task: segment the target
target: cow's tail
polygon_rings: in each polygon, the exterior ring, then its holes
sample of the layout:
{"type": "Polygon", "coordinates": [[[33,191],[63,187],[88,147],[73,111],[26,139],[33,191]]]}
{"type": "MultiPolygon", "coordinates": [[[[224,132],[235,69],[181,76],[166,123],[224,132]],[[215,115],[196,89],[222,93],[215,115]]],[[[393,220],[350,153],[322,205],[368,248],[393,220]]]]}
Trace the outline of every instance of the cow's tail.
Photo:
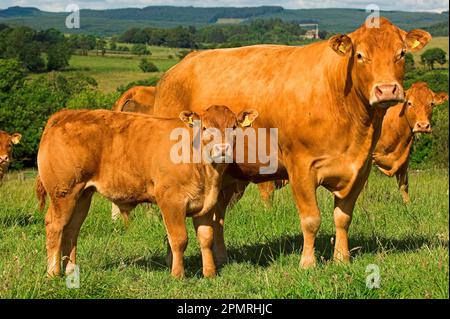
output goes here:
{"type": "Polygon", "coordinates": [[[39,211],[41,211],[41,212],[45,209],[47,192],[46,191],[42,182],[39,175],[38,175],[36,179],[36,195],[39,202],[39,211]]]}

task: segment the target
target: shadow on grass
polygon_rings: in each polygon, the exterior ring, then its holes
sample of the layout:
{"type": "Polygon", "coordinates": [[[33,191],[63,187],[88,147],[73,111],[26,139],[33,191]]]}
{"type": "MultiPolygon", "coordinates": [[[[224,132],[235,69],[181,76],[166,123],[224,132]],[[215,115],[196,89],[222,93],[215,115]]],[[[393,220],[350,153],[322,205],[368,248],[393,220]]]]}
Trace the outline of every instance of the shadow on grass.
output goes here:
{"type": "Polygon", "coordinates": [[[0,227],[4,228],[17,226],[21,227],[25,227],[31,225],[37,224],[41,222],[41,220],[31,215],[23,214],[19,214],[21,215],[7,216],[0,217],[0,227]]]}
{"type": "MultiPolygon", "coordinates": [[[[247,262],[260,267],[267,267],[282,256],[286,256],[294,254],[300,257],[303,239],[301,235],[283,236],[260,244],[256,243],[235,247],[229,247],[228,252],[230,258],[230,262],[236,263],[247,262]]],[[[354,257],[360,254],[368,253],[387,252],[405,252],[418,250],[424,246],[439,246],[448,248],[448,240],[439,240],[421,236],[413,236],[402,239],[362,237],[356,236],[350,239],[350,246],[353,251],[352,256],[354,257]]],[[[119,262],[114,262],[104,266],[105,269],[124,268],[128,266],[132,266],[144,269],[147,271],[154,271],[169,270],[165,262],[165,256],[159,254],[123,259],[119,262]]],[[[332,259],[333,249],[330,239],[335,235],[324,234],[317,237],[316,242],[316,254],[318,258],[327,261],[332,259]]],[[[188,277],[201,276],[201,256],[199,252],[194,255],[184,257],[186,274],[188,277]]]]}

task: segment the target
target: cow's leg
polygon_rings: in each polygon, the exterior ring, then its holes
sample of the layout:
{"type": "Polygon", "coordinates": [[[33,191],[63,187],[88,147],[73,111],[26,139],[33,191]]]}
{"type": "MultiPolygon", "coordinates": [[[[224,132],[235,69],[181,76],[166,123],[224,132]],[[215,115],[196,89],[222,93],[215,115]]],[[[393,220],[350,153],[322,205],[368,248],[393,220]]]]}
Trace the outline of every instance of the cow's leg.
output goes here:
{"type": "Polygon", "coordinates": [[[369,165],[359,178],[355,183],[350,193],[344,198],[339,198],[335,196],[334,211],[334,220],[336,228],[336,236],[334,252],[334,260],[338,262],[350,262],[350,255],[348,239],[348,232],[352,219],[353,212],[356,201],[368,178],[371,169],[369,165]]]}
{"type": "Polygon", "coordinates": [[[183,255],[188,243],[188,239],[185,222],[186,216],[185,208],[183,199],[177,199],[176,196],[169,196],[165,193],[163,198],[167,198],[167,201],[161,200],[157,201],[160,207],[167,233],[169,243],[172,253],[172,276],[179,278],[184,277],[184,266],[183,255]]]}
{"type": "Polygon", "coordinates": [[[403,201],[406,204],[410,202],[409,191],[408,169],[408,165],[402,165],[396,173],[396,177],[399,189],[402,195],[403,201]]]}
{"type": "Polygon", "coordinates": [[[225,244],[224,237],[224,222],[226,210],[228,208],[232,208],[233,205],[241,199],[243,195],[248,184],[248,182],[240,181],[236,181],[232,184],[228,184],[225,188],[221,190],[217,203],[213,210],[213,217],[214,239],[213,249],[215,261],[216,266],[218,267],[228,262],[228,256],[225,244]]]}
{"type": "Polygon", "coordinates": [[[62,244],[63,230],[69,222],[75,208],[76,203],[76,199],[70,198],[56,199],[52,198],[45,218],[46,232],[47,267],[48,276],[52,277],[60,275],[61,271],[61,260],[62,244]]]}
{"type": "Polygon", "coordinates": [[[214,234],[213,231],[213,212],[209,212],[209,213],[199,217],[194,217],[193,220],[194,226],[196,230],[197,238],[199,242],[202,256],[203,274],[206,277],[214,277],[216,274],[216,268],[212,249],[213,247],[214,234]]]}
{"type": "Polygon", "coordinates": [[[294,176],[291,179],[291,185],[294,198],[296,202],[299,213],[304,242],[300,265],[303,268],[308,268],[316,266],[315,247],[315,238],[321,224],[321,217],[316,198],[316,187],[313,182],[307,178],[303,178],[294,176]]]}
{"type": "Polygon", "coordinates": [[[76,264],[76,259],[77,241],[80,230],[83,223],[88,213],[91,203],[93,194],[93,190],[85,190],[77,201],[74,211],[69,222],[66,226],[63,231],[62,244],[63,268],[65,271],[66,275],[72,273],[75,268],[76,264]]]}
{"type": "Polygon", "coordinates": [[[265,205],[270,208],[272,205],[273,196],[275,189],[275,182],[271,181],[266,182],[257,184],[260,194],[265,205]]]}

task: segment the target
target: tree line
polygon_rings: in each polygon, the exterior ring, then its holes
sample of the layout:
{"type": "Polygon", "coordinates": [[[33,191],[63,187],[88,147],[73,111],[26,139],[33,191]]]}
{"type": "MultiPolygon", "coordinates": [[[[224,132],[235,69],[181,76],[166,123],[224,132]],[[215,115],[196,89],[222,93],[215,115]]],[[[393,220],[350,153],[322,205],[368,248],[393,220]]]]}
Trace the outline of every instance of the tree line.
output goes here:
{"type": "MultiPolygon", "coordinates": [[[[171,29],[143,28],[131,28],[116,38],[118,42],[149,44],[150,45],[193,49],[213,47],[237,47],[245,45],[261,43],[286,44],[301,42],[301,37],[308,31],[295,22],[287,22],[280,19],[256,19],[246,24],[226,25],[221,25],[215,24],[200,28],[179,26],[171,29]]],[[[319,37],[324,39],[330,36],[329,32],[322,30],[319,33],[319,37]]]]}
{"type": "Polygon", "coordinates": [[[37,72],[59,70],[68,66],[72,52],[67,40],[61,32],[55,29],[50,29],[41,31],[37,31],[27,27],[21,26],[13,28],[0,23],[0,58],[13,58],[19,60],[26,69],[30,71],[37,72]]]}

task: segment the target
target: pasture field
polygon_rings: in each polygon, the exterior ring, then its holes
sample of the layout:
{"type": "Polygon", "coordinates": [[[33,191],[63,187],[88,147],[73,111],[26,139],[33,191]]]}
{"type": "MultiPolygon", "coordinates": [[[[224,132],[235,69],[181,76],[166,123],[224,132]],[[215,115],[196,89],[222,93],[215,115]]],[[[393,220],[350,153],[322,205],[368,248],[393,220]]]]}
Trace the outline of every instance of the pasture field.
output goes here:
{"type": "Polygon", "coordinates": [[[81,284],[79,289],[67,289],[64,278],[46,279],[44,215],[38,211],[34,190],[33,172],[25,174],[26,180],[19,180],[13,172],[0,189],[0,298],[449,298],[449,181],[448,170],[411,171],[410,177],[412,202],[408,205],[403,204],[394,179],[390,179],[375,171],[371,174],[368,186],[357,202],[350,232],[350,244],[352,248],[352,264],[336,264],[331,261],[334,231],[332,210],[333,202],[332,195],[321,189],[317,192],[322,214],[322,225],[316,244],[319,263],[315,269],[307,270],[298,269],[302,241],[297,213],[288,187],[277,192],[272,209],[264,206],[254,185],[247,189],[245,196],[227,213],[225,237],[230,256],[230,263],[221,268],[218,277],[211,279],[202,278],[200,252],[193,231],[192,223],[188,219],[189,243],[185,256],[187,275],[182,281],[171,278],[169,270],[164,264],[166,249],[164,227],[158,209],[141,206],[134,211],[134,217],[128,230],[119,222],[112,222],[110,218],[110,203],[96,195],[89,214],[82,228],[79,239],[78,262],[81,268],[81,284]],[[370,265],[378,265],[381,282],[379,290],[366,288],[366,268],[370,265]]]}
{"type": "MultiPolygon", "coordinates": [[[[105,56],[97,55],[95,51],[90,51],[88,56],[77,55],[73,55],[70,60],[70,66],[68,70],[62,72],[63,74],[78,73],[85,74],[93,78],[97,81],[99,90],[104,93],[110,93],[115,92],[118,87],[135,81],[148,79],[155,76],[160,76],[171,67],[179,62],[177,55],[179,49],[161,47],[147,46],[153,54],[148,56],[139,56],[128,53],[112,54],[108,52],[105,56]],[[143,73],[139,67],[139,63],[142,58],[146,58],[158,67],[159,72],[153,73],[143,73]]],[[[131,44],[119,44],[122,46],[129,46],[131,49],[131,44]]],[[[33,73],[32,78],[38,75],[33,73]]]]}

